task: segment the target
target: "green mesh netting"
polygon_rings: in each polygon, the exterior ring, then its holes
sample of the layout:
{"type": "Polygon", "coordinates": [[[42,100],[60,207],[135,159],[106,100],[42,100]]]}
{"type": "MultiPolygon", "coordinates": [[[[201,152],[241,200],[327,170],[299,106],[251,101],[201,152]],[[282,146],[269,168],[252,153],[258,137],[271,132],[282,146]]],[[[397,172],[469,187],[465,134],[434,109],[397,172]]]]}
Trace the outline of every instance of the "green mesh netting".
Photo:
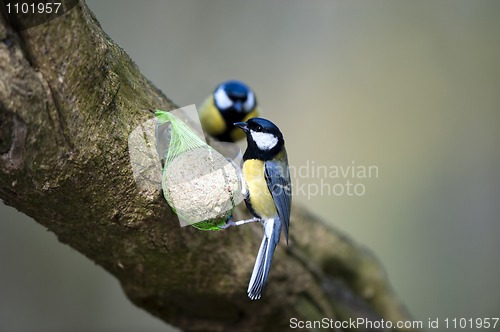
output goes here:
{"type": "Polygon", "coordinates": [[[165,160],[165,165],[170,163],[181,154],[194,149],[203,147],[210,148],[210,146],[196,135],[186,124],[171,113],[159,110],[156,110],[155,114],[156,114],[159,126],[167,122],[171,122],[171,136],[170,143],[165,160]]]}
{"type": "Polygon", "coordinates": [[[198,136],[181,120],[169,112],[157,110],[156,115],[159,127],[169,121],[171,125],[171,132],[169,146],[165,158],[162,177],[162,185],[165,198],[176,214],[185,222],[201,230],[219,230],[231,214],[234,207],[233,190],[238,187],[227,178],[227,160],[198,136]],[[203,215],[209,215],[214,216],[204,220],[203,215]],[[225,188],[233,187],[229,191],[225,188]]]}

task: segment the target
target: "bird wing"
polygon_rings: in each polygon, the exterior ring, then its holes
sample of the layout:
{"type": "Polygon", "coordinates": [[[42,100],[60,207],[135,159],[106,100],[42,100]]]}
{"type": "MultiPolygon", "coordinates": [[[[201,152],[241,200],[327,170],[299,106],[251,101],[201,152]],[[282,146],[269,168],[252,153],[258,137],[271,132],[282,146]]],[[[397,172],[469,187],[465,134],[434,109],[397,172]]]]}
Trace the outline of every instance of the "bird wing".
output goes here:
{"type": "Polygon", "coordinates": [[[291,199],[291,183],[286,154],[283,150],[284,156],[280,160],[269,160],[265,162],[265,175],[269,190],[271,193],[277,209],[279,217],[284,228],[287,243],[288,245],[288,236],[290,219],[291,199]]]}

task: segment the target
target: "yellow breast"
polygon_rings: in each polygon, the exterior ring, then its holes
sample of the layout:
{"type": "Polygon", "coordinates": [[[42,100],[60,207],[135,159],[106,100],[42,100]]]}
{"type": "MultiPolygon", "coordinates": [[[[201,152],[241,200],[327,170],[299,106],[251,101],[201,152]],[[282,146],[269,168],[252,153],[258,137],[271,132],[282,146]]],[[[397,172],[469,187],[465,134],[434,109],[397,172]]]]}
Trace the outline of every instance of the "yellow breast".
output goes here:
{"type": "Polygon", "coordinates": [[[243,165],[243,172],[248,192],[249,190],[250,203],[254,211],[262,218],[270,218],[276,215],[277,212],[275,204],[266,182],[264,174],[265,166],[263,161],[254,159],[250,159],[245,161],[243,165]]]}
{"type": "Polygon", "coordinates": [[[200,120],[204,130],[210,135],[215,136],[223,134],[226,129],[226,125],[224,120],[214,103],[213,96],[208,97],[200,107],[199,114],[200,120]]]}

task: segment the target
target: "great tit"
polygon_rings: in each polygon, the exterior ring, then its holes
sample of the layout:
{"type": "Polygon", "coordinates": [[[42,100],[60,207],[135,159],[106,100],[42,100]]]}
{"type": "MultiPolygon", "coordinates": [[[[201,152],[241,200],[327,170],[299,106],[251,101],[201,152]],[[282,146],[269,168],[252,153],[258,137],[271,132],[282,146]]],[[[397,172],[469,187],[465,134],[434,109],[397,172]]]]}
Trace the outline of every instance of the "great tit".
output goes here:
{"type": "Polygon", "coordinates": [[[243,156],[242,179],[244,200],[249,211],[263,224],[264,234],[252,273],[247,292],[250,299],[259,299],[268,276],[275,248],[280,239],[282,227],[288,244],[288,238],[291,202],[291,184],[288,166],[287,155],[282,134],[277,126],[268,120],[261,118],[253,118],[245,122],[238,122],[234,124],[243,130],[247,138],[247,148],[243,156]]]}
{"type": "Polygon", "coordinates": [[[260,112],[254,92],[245,84],[240,81],[232,80],[221,83],[200,107],[199,114],[202,126],[205,132],[221,141],[234,142],[242,139],[246,136],[232,124],[235,122],[242,121],[246,121],[251,118],[258,116],[260,112]]]}

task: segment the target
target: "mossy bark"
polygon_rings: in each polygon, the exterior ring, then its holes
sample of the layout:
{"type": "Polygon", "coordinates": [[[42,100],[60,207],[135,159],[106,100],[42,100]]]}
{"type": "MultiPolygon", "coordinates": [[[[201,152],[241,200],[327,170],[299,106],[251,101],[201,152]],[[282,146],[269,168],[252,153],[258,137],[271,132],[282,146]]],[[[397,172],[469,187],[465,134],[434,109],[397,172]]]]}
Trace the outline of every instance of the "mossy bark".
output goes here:
{"type": "MultiPolygon", "coordinates": [[[[115,276],[132,302],[156,316],[187,331],[239,331],[288,330],[290,317],[306,320],[328,317],[337,320],[360,317],[397,321],[410,318],[391,290],[382,267],[369,252],[309,214],[305,208],[294,206],[292,212],[289,248],[282,243],[277,248],[269,280],[262,301],[249,301],[245,292],[262,234],[258,224],[215,232],[203,232],[191,227],[182,228],[158,191],[145,192],[138,189],[133,179],[127,148],[128,135],[134,127],[152,116],[143,109],[157,108],[169,110],[177,107],[146,79],[127,55],[103,31],[85,3],[81,3],[59,18],[27,30],[19,31],[7,21],[5,15],[0,17],[0,197],[9,205],[28,215],[57,235],[59,240],[74,248],[115,276]]],[[[244,217],[243,208],[237,216],[244,217]]]]}

